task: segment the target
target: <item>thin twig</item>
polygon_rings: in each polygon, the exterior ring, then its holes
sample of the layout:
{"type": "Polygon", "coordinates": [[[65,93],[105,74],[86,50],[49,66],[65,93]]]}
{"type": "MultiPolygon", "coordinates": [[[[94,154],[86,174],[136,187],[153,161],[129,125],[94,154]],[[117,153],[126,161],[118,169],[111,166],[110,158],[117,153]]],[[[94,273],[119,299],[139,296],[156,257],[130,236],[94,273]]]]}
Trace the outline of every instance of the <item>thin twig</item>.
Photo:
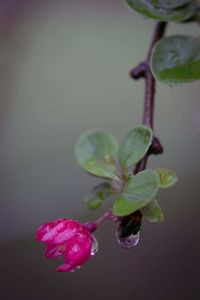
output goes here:
{"type": "Polygon", "coordinates": [[[112,209],[109,209],[108,211],[104,213],[104,214],[94,221],[90,223],[84,223],[84,228],[89,231],[91,232],[96,231],[96,230],[104,221],[109,220],[114,221],[112,222],[117,222],[121,220],[119,217],[113,215],[112,213],[112,209]]]}

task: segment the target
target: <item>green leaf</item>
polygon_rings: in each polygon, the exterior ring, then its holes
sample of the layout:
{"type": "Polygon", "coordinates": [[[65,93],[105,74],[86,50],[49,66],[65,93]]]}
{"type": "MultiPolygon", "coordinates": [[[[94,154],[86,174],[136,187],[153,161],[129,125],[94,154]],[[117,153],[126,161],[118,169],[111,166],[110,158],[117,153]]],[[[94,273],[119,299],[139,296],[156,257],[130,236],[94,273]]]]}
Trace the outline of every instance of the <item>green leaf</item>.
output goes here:
{"type": "Polygon", "coordinates": [[[95,209],[100,208],[104,201],[112,195],[113,195],[114,192],[112,187],[110,183],[109,182],[106,182],[99,184],[92,188],[89,192],[84,199],[84,201],[90,209],[95,209]]]}
{"type": "Polygon", "coordinates": [[[196,8],[194,1],[189,1],[187,5],[182,6],[177,9],[174,9],[158,8],[149,3],[154,1],[142,0],[125,0],[129,7],[134,10],[138,13],[146,17],[153,19],[164,21],[170,21],[179,22],[184,21],[191,18],[195,14],[196,8]]]}
{"type": "Polygon", "coordinates": [[[113,214],[117,216],[125,216],[130,214],[147,205],[156,194],[158,190],[159,182],[159,178],[158,173],[152,170],[146,170],[140,172],[131,178],[125,186],[123,192],[120,196],[115,202],[113,208],[113,214]]]}
{"type": "Polygon", "coordinates": [[[152,72],[156,79],[162,82],[170,84],[176,84],[185,82],[189,82],[200,79],[200,39],[191,36],[177,35],[175,36],[167,37],[160,40],[155,46],[152,53],[151,62],[151,68],[152,72]]]}
{"type": "Polygon", "coordinates": [[[164,168],[157,168],[159,169],[154,170],[158,173],[160,181],[159,183],[159,187],[162,188],[167,188],[172,186],[176,183],[178,179],[176,174],[172,171],[164,168]]]}
{"type": "Polygon", "coordinates": [[[190,2],[192,0],[150,0],[148,1],[152,6],[156,7],[161,8],[171,9],[180,7],[190,2]]]}
{"type": "Polygon", "coordinates": [[[118,151],[118,143],[115,137],[110,133],[105,131],[99,130],[91,130],[93,131],[88,131],[82,134],[78,140],[75,147],[75,154],[78,161],[82,168],[88,172],[96,176],[114,179],[118,180],[117,172],[117,168],[115,158],[118,151]]]}
{"type": "Polygon", "coordinates": [[[146,205],[146,206],[141,209],[140,210],[143,215],[148,221],[153,222],[162,222],[164,219],[164,215],[162,210],[160,206],[156,200],[154,199],[146,205]]]}
{"type": "Polygon", "coordinates": [[[131,129],[127,134],[123,140],[120,146],[119,151],[119,160],[121,165],[123,169],[130,166],[135,164],[142,159],[148,150],[151,144],[152,136],[153,134],[151,129],[145,126],[138,126],[138,127],[131,129]]]}

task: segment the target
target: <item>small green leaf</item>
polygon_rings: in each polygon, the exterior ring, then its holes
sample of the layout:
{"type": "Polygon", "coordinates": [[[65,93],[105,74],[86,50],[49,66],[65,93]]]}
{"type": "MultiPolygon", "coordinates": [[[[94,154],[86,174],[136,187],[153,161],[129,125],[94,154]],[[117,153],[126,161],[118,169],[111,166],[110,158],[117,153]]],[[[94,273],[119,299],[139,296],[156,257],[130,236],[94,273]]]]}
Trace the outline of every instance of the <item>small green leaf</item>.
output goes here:
{"type": "Polygon", "coordinates": [[[148,221],[153,222],[162,222],[164,219],[164,215],[162,210],[160,206],[157,201],[158,200],[152,199],[147,205],[141,209],[140,210],[143,215],[148,221]]]}
{"type": "Polygon", "coordinates": [[[152,6],[156,7],[161,8],[171,9],[180,7],[190,2],[192,0],[150,0],[148,1],[152,6]]]}
{"type": "Polygon", "coordinates": [[[123,140],[120,146],[119,151],[119,160],[122,167],[124,169],[131,166],[135,164],[142,159],[148,150],[150,145],[151,145],[152,135],[152,130],[149,128],[145,126],[138,126],[138,127],[131,129],[127,134],[123,140]]]}
{"type": "Polygon", "coordinates": [[[194,16],[196,9],[195,1],[189,1],[186,5],[179,7],[176,9],[170,9],[157,7],[152,5],[153,0],[125,0],[125,1],[130,8],[134,10],[138,13],[144,16],[149,18],[168,22],[169,21],[179,22],[187,20],[194,16]]]}
{"type": "Polygon", "coordinates": [[[160,179],[159,186],[161,188],[167,188],[172,186],[176,183],[178,179],[176,174],[172,171],[164,168],[159,168],[155,170],[158,174],[160,179]]]}
{"type": "Polygon", "coordinates": [[[158,190],[159,180],[159,178],[158,173],[152,170],[146,170],[140,172],[131,178],[125,186],[124,190],[120,197],[115,201],[113,208],[113,214],[117,216],[125,216],[130,214],[147,205],[156,194],[158,190]]]}
{"type": "Polygon", "coordinates": [[[112,187],[110,183],[109,182],[105,182],[100,184],[99,184],[91,189],[84,199],[84,201],[90,209],[95,209],[100,208],[104,201],[112,195],[113,195],[114,192],[112,187]]]}
{"type": "Polygon", "coordinates": [[[118,151],[118,143],[114,136],[110,133],[105,131],[99,130],[93,130],[85,133],[81,135],[76,144],[75,149],[75,154],[78,161],[82,168],[88,172],[96,176],[114,179],[118,180],[118,176],[116,175],[117,171],[117,167],[115,159],[116,155],[118,151]]]}
{"type": "Polygon", "coordinates": [[[176,84],[185,82],[189,82],[200,79],[200,39],[191,36],[178,35],[172,36],[161,39],[155,46],[152,53],[151,62],[151,69],[154,76],[157,80],[169,84],[176,84]]]}

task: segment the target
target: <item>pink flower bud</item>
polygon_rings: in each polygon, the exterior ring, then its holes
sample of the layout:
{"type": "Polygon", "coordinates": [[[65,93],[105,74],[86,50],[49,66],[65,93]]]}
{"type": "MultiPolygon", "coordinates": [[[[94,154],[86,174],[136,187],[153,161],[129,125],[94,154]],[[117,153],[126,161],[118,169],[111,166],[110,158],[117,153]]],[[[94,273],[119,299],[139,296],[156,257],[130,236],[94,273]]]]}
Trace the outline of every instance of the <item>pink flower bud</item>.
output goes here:
{"type": "Polygon", "coordinates": [[[36,235],[36,239],[47,244],[47,247],[45,252],[45,256],[49,258],[57,258],[63,256],[64,258],[64,264],[58,267],[56,271],[63,272],[69,272],[74,270],[79,267],[86,262],[93,253],[92,248],[93,241],[96,240],[90,232],[80,223],[71,219],[58,219],[58,220],[44,224],[38,228],[36,235]]]}

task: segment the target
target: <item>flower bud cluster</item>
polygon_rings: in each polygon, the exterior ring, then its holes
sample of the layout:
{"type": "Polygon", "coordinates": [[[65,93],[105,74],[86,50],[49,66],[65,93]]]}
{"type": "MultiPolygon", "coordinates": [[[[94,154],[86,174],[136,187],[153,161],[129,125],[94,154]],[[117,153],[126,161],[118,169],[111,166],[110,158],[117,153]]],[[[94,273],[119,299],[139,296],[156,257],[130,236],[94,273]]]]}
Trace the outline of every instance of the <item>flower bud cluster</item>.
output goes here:
{"type": "Polygon", "coordinates": [[[95,254],[93,248],[94,242],[97,246],[97,242],[95,238],[82,224],[77,221],[70,219],[59,219],[52,222],[46,223],[39,227],[36,234],[36,239],[41,242],[46,243],[47,247],[45,252],[45,256],[49,258],[53,258],[64,257],[64,264],[58,267],[57,270],[59,272],[71,272],[78,268],[88,260],[90,256],[95,254]]]}

